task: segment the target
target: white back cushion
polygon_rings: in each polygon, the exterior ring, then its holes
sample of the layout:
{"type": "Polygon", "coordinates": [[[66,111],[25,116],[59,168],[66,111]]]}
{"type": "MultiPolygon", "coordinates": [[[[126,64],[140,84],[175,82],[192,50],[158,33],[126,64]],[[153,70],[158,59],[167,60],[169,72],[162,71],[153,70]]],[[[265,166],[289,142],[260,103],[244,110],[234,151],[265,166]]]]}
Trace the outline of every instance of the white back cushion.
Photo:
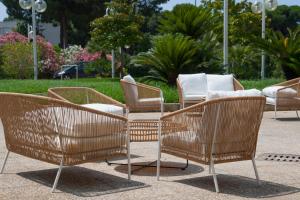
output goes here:
{"type": "Polygon", "coordinates": [[[130,83],[135,84],[136,84],[136,82],[132,76],[131,75],[127,75],[123,77],[123,81],[124,80],[130,83]]]}
{"type": "Polygon", "coordinates": [[[262,92],[256,89],[249,89],[251,90],[246,90],[228,91],[208,91],[207,100],[215,99],[219,98],[228,97],[235,97],[252,96],[262,96],[262,92]]]}
{"type": "Polygon", "coordinates": [[[125,81],[129,83],[132,83],[130,84],[126,84],[125,86],[127,87],[127,91],[125,92],[128,92],[127,96],[131,98],[135,101],[139,100],[138,99],[138,90],[136,84],[135,86],[136,82],[130,75],[126,75],[128,76],[124,76],[123,79],[125,81]]]}
{"type": "Polygon", "coordinates": [[[183,96],[188,95],[200,95],[207,94],[207,83],[206,74],[202,73],[197,73],[199,74],[180,74],[178,77],[178,78],[183,90],[183,96]]]}
{"type": "Polygon", "coordinates": [[[228,75],[220,75],[208,74],[207,77],[207,83],[208,91],[234,91],[234,87],[233,83],[234,79],[232,74],[228,75]]]}
{"type": "MultiPolygon", "coordinates": [[[[285,86],[272,86],[264,88],[262,92],[265,96],[269,97],[274,98],[276,97],[277,93],[278,90],[284,87],[285,86]]],[[[281,95],[279,96],[284,97],[293,97],[297,96],[297,91],[295,89],[291,88],[287,88],[285,89],[284,89],[280,91],[281,95]]]]}

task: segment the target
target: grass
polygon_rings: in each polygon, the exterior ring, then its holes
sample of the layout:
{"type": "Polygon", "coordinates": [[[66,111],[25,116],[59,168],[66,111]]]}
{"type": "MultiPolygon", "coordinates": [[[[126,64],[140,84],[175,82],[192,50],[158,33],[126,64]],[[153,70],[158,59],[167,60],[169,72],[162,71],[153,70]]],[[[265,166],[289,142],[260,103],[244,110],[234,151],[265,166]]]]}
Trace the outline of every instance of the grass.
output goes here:
{"type": "MultiPolygon", "coordinates": [[[[114,98],[119,101],[124,102],[122,91],[118,79],[102,78],[88,78],[90,79],[69,80],[40,80],[36,81],[32,80],[0,80],[0,92],[10,92],[32,94],[41,94],[46,95],[48,88],[55,87],[68,87],[66,86],[88,87],[96,89],[96,90],[114,98]]],[[[282,82],[282,79],[268,79],[264,80],[241,80],[242,85],[247,89],[255,88],[260,90],[267,86],[277,83],[282,82]]],[[[156,82],[152,82],[148,84],[159,87],[163,90],[165,99],[169,103],[178,102],[178,96],[176,87],[171,87],[161,83],[156,82]]]]}

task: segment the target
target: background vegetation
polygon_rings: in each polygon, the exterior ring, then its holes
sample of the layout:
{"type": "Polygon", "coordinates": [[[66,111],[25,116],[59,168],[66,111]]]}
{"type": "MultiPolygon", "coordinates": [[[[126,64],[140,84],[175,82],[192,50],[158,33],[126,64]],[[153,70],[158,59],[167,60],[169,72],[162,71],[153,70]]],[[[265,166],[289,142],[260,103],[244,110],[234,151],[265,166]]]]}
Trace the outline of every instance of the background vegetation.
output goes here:
{"type": "MultiPolygon", "coordinates": [[[[48,88],[55,87],[76,86],[93,88],[119,101],[124,102],[123,95],[120,84],[119,79],[103,78],[83,78],[85,79],[73,80],[40,80],[36,81],[32,80],[0,80],[0,92],[12,92],[21,93],[34,94],[47,95],[48,88]]],[[[176,86],[170,86],[161,82],[152,81],[147,83],[153,86],[161,88],[164,94],[165,101],[168,103],[178,103],[178,94],[176,86]]],[[[241,82],[246,89],[256,88],[258,89],[262,89],[265,87],[282,81],[282,79],[268,79],[263,81],[251,80],[241,80],[241,82]]],[[[139,78],[138,81],[142,81],[139,78]]]]}
{"type": "MultiPolygon", "coordinates": [[[[111,69],[109,62],[111,58],[110,53],[112,49],[116,50],[118,72],[121,76],[128,73],[135,77],[143,77],[143,80],[151,81],[155,80],[174,87],[176,77],[180,73],[196,73],[200,72],[221,74],[226,73],[233,73],[237,79],[256,80],[260,78],[260,56],[262,49],[267,53],[266,74],[267,78],[288,79],[300,76],[300,36],[299,32],[300,6],[279,6],[275,11],[267,12],[267,36],[266,40],[261,40],[261,15],[252,13],[251,8],[252,3],[248,0],[229,0],[229,63],[227,67],[222,65],[223,22],[223,0],[203,0],[199,6],[188,4],[179,4],[170,11],[163,11],[159,5],[169,0],[135,0],[87,1],[69,0],[63,4],[57,0],[47,0],[48,7],[47,12],[38,17],[39,22],[49,22],[61,25],[61,47],[53,46],[39,36],[39,67],[43,78],[50,78],[57,69],[63,64],[71,64],[83,61],[89,63],[87,72],[92,73],[97,72],[100,77],[110,76],[111,69]],[[105,8],[110,8],[106,16],[105,8]]],[[[29,45],[26,37],[16,39],[10,36],[0,37],[0,77],[7,78],[30,78],[31,74],[20,73],[20,69],[31,65],[31,60],[25,47],[13,54],[19,62],[9,60],[9,52],[21,45],[29,45]]],[[[17,0],[0,0],[8,9],[9,18],[5,20],[22,19],[16,31],[26,34],[23,24],[30,21],[30,11],[22,11],[17,0]]]]}

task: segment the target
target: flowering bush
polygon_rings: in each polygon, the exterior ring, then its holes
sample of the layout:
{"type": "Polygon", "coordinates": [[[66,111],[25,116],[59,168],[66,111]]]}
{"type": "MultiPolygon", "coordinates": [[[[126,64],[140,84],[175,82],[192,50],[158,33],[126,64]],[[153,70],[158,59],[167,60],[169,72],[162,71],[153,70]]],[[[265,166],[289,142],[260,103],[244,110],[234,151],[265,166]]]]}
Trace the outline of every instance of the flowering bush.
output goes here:
{"type": "Polygon", "coordinates": [[[77,45],[72,45],[67,48],[62,50],[61,54],[61,58],[62,58],[64,64],[73,64],[77,62],[77,55],[84,50],[83,49],[81,46],[77,45]]]}
{"type": "Polygon", "coordinates": [[[101,57],[101,53],[99,52],[93,53],[89,53],[87,49],[82,47],[78,45],[73,45],[61,51],[61,57],[65,65],[66,64],[73,64],[79,62],[91,62],[96,60],[100,58],[101,57]]]}
{"type": "Polygon", "coordinates": [[[72,64],[83,61],[84,62],[91,62],[95,61],[100,58],[101,58],[101,53],[99,52],[93,53],[89,53],[87,49],[82,47],[78,45],[72,45],[65,49],[61,52],[61,56],[64,61],[64,64],[72,64]]]}
{"type": "MultiPolygon", "coordinates": [[[[37,36],[37,41],[39,58],[39,62],[40,66],[39,68],[43,73],[44,74],[52,73],[56,71],[61,63],[61,61],[59,57],[56,53],[52,44],[46,41],[43,37],[39,36],[37,36]]],[[[16,32],[11,32],[0,36],[0,48],[6,45],[6,44],[10,44],[15,45],[17,49],[22,50],[17,47],[22,46],[18,44],[25,44],[30,47],[31,46],[29,42],[28,43],[28,38],[16,32]]],[[[14,57],[14,59],[19,60],[20,60],[21,63],[24,57],[14,57]]],[[[31,55],[28,55],[32,57],[32,47],[31,49],[31,55]]],[[[16,56],[18,55],[20,54],[16,54],[16,56]]]]}
{"type": "Polygon", "coordinates": [[[59,69],[60,65],[62,62],[60,58],[56,53],[52,44],[46,41],[43,37],[39,36],[37,36],[37,41],[39,48],[41,56],[41,60],[40,63],[42,67],[42,71],[49,72],[53,71],[53,72],[59,69]]]}
{"type": "Polygon", "coordinates": [[[24,43],[28,42],[28,38],[19,33],[15,32],[9,32],[11,33],[7,33],[1,36],[0,37],[0,46],[1,46],[8,43],[12,43],[19,42],[24,43]]]}
{"type": "Polygon", "coordinates": [[[33,76],[33,66],[32,49],[31,45],[28,43],[15,42],[17,43],[7,43],[1,46],[1,51],[2,63],[1,67],[4,74],[6,78],[20,78],[18,79],[32,78],[33,76]]]}
{"type": "Polygon", "coordinates": [[[95,61],[101,57],[101,53],[99,52],[93,53],[89,53],[87,49],[86,48],[84,49],[75,56],[77,58],[74,58],[78,61],[88,62],[92,62],[95,61]]]}

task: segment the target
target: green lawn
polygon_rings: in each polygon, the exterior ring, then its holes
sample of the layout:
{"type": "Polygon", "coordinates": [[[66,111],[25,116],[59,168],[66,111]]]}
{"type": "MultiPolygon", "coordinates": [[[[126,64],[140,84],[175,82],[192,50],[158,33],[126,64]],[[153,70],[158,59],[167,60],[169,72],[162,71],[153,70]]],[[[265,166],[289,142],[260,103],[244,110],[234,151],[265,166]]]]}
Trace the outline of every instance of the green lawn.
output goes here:
{"type": "MultiPolygon", "coordinates": [[[[0,80],[0,92],[11,92],[33,94],[47,94],[47,89],[52,87],[73,86],[77,86],[88,87],[93,88],[107,95],[112,97],[117,100],[124,102],[122,91],[118,79],[100,78],[89,78],[89,79],[69,80],[40,80],[36,81],[32,80],[0,80]]],[[[284,81],[280,79],[267,79],[262,81],[260,80],[241,80],[242,85],[247,89],[256,88],[260,90],[265,87],[282,81],[284,81]]],[[[163,90],[166,102],[178,102],[178,96],[176,87],[170,87],[164,84],[153,82],[152,81],[151,85],[159,87],[163,90]]]]}

